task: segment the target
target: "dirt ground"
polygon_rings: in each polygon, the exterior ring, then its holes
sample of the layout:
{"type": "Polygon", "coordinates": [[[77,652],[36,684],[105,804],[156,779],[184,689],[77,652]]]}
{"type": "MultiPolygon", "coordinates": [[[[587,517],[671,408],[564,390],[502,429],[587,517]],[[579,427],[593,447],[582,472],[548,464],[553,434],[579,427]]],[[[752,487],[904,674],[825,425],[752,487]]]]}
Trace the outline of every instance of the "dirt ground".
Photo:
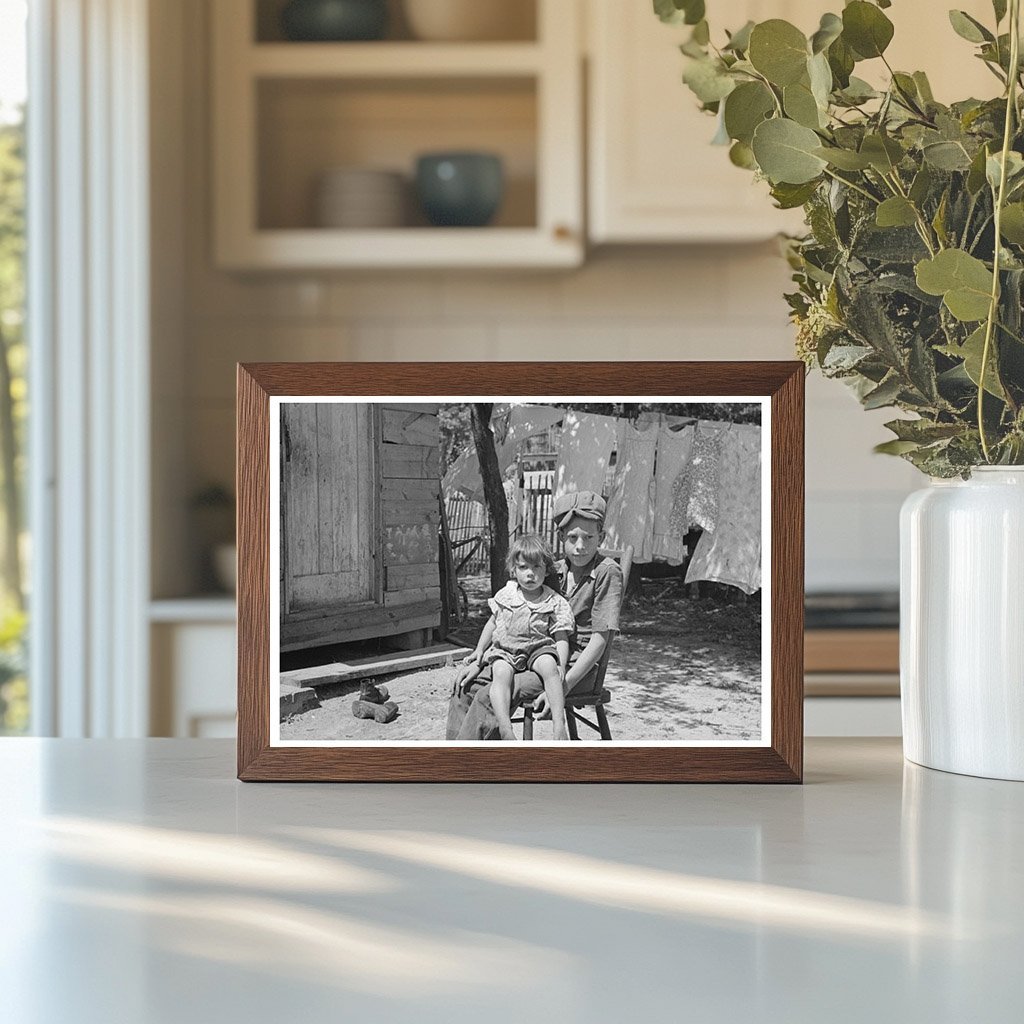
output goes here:
{"type": "MultiPolygon", "coordinates": [[[[623,611],[622,631],[616,638],[605,683],[613,695],[607,709],[613,740],[755,740],[760,732],[761,701],[760,636],[760,594],[743,603],[742,596],[728,588],[705,584],[699,597],[690,595],[678,580],[645,580],[640,594],[629,599],[623,611]]],[[[281,725],[282,740],[444,740],[448,701],[456,668],[434,668],[383,679],[399,709],[399,716],[386,726],[351,716],[352,692],[324,699],[320,707],[293,717],[281,725]]],[[[471,618],[450,640],[472,647],[486,618],[487,579],[463,580],[470,600],[471,618]]],[[[551,722],[536,723],[536,739],[551,739],[551,722]]],[[[583,728],[581,738],[598,740],[597,734],[583,728]]]]}

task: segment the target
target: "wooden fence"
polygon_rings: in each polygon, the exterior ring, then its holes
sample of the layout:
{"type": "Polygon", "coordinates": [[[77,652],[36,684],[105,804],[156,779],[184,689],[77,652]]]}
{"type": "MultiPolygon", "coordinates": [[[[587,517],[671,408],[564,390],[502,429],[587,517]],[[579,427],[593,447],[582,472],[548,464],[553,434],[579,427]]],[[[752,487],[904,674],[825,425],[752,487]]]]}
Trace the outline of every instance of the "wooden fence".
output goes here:
{"type": "MultiPolygon", "coordinates": [[[[457,496],[449,496],[445,502],[449,531],[459,576],[485,575],[489,574],[489,524],[485,506],[481,503],[457,496]]],[[[552,515],[552,494],[554,473],[551,469],[523,472],[523,487],[514,518],[517,524],[514,534],[537,533],[545,538],[556,552],[557,538],[552,515]]]]}

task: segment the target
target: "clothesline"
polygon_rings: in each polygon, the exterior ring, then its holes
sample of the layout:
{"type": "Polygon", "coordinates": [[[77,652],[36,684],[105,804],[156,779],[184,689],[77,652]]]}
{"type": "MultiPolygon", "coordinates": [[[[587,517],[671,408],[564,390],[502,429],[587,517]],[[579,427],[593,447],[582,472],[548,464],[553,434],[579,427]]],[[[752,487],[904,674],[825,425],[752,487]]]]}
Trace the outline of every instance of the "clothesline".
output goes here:
{"type": "MultiPolygon", "coordinates": [[[[696,526],[703,531],[688,565],[686,581],[715,580],[752,592],[760,587],[761,535],[761,425],[697,419],[647,411],[632,419],[540,406],[512,406],[499,432],[498,461],[503,476],[515,460],[521,444],[528,438],[561,422],[561,444],[552,478],[552,497],[577,489],[606,493],[606,480],[612,476],[605,524],[609,547],[633,546],[636,564],[660,561],[679,566],[687,557],[685,537],[696,526]]],[[[463,452],[443,478],[445,496],[458,493],[473,500],[484,500],[475,452],[463,452]]],[[[510,507],[515,503],[515,484],[505,481],[510,507]]]]}

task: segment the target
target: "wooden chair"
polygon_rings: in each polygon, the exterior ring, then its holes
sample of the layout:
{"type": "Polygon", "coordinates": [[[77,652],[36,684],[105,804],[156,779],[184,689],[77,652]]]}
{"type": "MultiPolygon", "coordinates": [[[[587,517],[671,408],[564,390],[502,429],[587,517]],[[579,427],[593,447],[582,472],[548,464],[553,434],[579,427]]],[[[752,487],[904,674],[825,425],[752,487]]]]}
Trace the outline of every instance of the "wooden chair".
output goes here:
{"type": "MultiPolygon", "coordinates": [[[[612,648],[617,631],[612,629],[593,676],[593,681],[586,692],[572,691],[565,699],[566,726],[571,740],[579,740],[578,724],[582,723],[599,734],[602,740],[612,740],[605,706],[612,698],[611,692],[603,686],[612,648]],[[594,708],[596,723],[578,712],[579,708],[594,708]]],[[[600,550],[600,555],[616,560],[621,568],[623,580],[622,593],[620,599],[620,613],[625,598],[634,552],[633,545],[621,550],[600,550]]],[[[525,703],[522,709],[523,737],[524,741],[533,740],[534,711],[532,703],[525,703]]]]}

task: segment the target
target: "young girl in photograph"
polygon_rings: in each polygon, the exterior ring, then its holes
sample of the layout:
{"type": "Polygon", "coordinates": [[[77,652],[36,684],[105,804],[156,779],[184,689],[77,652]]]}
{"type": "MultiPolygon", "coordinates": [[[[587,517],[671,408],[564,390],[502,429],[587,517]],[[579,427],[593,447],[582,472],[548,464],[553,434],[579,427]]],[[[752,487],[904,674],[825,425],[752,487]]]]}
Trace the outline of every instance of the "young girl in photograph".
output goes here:
{"type": "Polygon", "coordinates": [[[532,670],[541,678],[547,703],[552,715],[554,740],[565,740],[564,681],[575,623],[569,603],[543,581],[554,569],[552,552],[541,536],[530,534],[521,537],[512,544],[507,563],[510,579],[488,602],[492,613],[472,654],[463,663],[474,667],[463,682],[470,680],[487,664],[491,667],[490,699],[501,739],[516,739],[510,722],[514,673],[532,670]]]}

